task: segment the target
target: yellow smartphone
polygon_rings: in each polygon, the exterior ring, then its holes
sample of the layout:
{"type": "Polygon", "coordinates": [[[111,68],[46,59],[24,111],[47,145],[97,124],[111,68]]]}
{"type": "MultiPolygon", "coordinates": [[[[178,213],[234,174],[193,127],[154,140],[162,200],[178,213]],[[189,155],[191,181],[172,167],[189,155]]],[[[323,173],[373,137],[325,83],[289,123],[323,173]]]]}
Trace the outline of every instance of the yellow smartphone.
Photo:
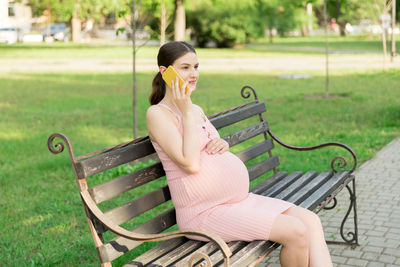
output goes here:
{"type": "MultiPolygon", "coordinates": [[[[179,87],[181,88],[184,82],[184,81],[176,71],[171,64],[166,70],[162,76],[162,77],[166,83],[171,89],[172,87],[171,82],[176,80],[176,77],[178,77],[178,79],[179,87]]],[[[185,91],[185,93],[187,93],[190,87],[186,86],[185,91]]]]}

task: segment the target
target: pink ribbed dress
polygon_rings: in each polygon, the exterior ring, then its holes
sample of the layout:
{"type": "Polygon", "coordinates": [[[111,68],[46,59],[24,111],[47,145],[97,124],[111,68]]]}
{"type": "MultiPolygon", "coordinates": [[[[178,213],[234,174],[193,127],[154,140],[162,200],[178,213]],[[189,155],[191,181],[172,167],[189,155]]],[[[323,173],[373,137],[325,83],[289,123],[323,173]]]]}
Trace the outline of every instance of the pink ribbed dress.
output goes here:
{"type": "MultiPolygon", "coordinates": [[[[226,242],[237,240],[249,241],[258,240],[267,240],[275,217],[290,208],[293,204],[277,199],[249,193],[249,178],[247,169],[243,162],[231,152],[226,152],[222,154],[208,154],[205,150],[207,143],[220,135],[203,113],[205,123],[198,126],[201,151],[200,162],[200,171],[195,174],[189,174],[177,166],[166,154],[156,142],[152,142],[164,168],[173,203],[176,210],[177,224],[180,229],[199,229],[209,231],[218,235],[226,242]]],[[[166,105],[157,104],[166,108],[179,119],[179,132],[183,135],[183,128],[181,116],[175,113],[166,105]]],[[[190,236],[190,238],[205,241],[210,241],[199,237],[190,236]]]]}

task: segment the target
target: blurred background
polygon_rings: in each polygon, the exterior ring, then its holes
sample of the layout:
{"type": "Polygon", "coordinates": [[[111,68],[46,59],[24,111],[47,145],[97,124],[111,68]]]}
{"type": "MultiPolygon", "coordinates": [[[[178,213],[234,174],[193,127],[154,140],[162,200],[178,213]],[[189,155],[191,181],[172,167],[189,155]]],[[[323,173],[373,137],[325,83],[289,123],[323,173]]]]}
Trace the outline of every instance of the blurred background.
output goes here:
{"type": "Polygon", "coordinates": [[[102,40],[112,41],[129,39],[132,34],[132,21],[135,21],[136,39],[163,43],[166,39],[189,40],[201,47],[215,46],[220,47],[231,47],[245,44],[258,39],[267,37],[271,43],[276,36],[311,36],[323,34],[326,20],[329,34],[342,36],[351,35],[365,35],[370,37],[383,32],[388,36],[393,32],[399,35],[399,29],[396,24],[400,10],[400,1],[368,0],[364,1],[350,0],[311,0],[305,1],[283,0],[241,0],[141,0],[136,1],[116,0],[68,0],[64,1],[54,0],[41,1],[37,0],[0,0],[0,21],[1,41],[9,43],[56,42],[56,41],[81,43],[102,40]],[[132,19],[132,10],[136,14],[132,19]]]}

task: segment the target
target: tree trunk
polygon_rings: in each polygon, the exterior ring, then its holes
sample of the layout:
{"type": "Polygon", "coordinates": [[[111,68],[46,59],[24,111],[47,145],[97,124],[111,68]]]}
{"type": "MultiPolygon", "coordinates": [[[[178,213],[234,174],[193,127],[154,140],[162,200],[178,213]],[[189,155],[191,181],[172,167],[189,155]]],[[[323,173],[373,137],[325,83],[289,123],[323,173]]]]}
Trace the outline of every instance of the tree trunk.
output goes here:
{"type": "Polygon", "coordinates": [[[273,33],[272,28],[269,28],[268,33],[269,31],[269,43],[273,43],[273,33]]]}
{"type": "Polygon", "coordinates": [[[160,24],[161,22],[160,29],[160,46],[161,46],[165,43],[166,39],[166,35],[167,21],[166,11],[165,0],[162,0],[161,3],[161,19],[160,24]]]}
{"type": "Polygon", "coordinates": [[[324,19],[325,37],[325,54],[326,72],[325,91],[325,97],[329,97],[329,86],[330,82],[329,75],[329,59],[328,32],[327,10],[327,0],[324,0],[324,19]]]}
{"type": "Polygon", "coordinates": [[[384,71],[387,71],[387,52],[386,35],[386,31],[384,27],[384,23],[382,19],[382,26],[381,24],[382,32],[382,39],[383,51],[384,71]]]}
{"type": "Polygon", "coordinates": [[[184,0],[175,0],[175,14],[174,33],[174,40],[177,41],[184,41],[185,39],[186,22],[185,19],[185,10],[183,4],[184,0]]]}
{"type": "Polygon", "coordinates": [[[337,22],[339,26],[340,36],[346,36],[345,27],[346,22],[341,18],[342,13],[341,12],[341,4],[340,0],[336,0],[336,6],[337,22]]]}
{"type": "Polygon", "coordinates": [[[136,113],[137,107],[136,101],[137,97],[137,86],[136,65],[136,1],[132,0],[132,21],[131,23],[132,35],[133,57],[133,96],[132,100],[133,118],[133,136],[135,140],[137,137],[137,111],[136,113]]]}
{"type": "Polygon", "coordinates": [[[303,24],[301,26],[301,34],[304,38],[305,37],[309,36],[307,29],[307,26],[303,24]]]}
{"type": "Polygon", "coordinates": [[[394,62],[395,53],[396,53],[395,39],[395,35],[396,17],[396,0],[393,0],[392,5],[392,28],[391,45],[391,62],[394,62]]]}
{"type": "Polygon", "coordinates": [[[72,39],[73,42],[80,42],[81,24],[81,19],[80,19],[78,14],[80,7],[80,3],[79,1],[74,5],[74,9],[72,17],[72,39]]]}
{"type": "Polygon", "coordinates": [[[313,19],[312,4],[310,3],[308,3],[306,8],[307,16],[307,30],[309,35],[311,36],[312,34],[312,17],[313,19]]]}
{"type": "Polygon", "coordinates": [[[48,18],[47,20],[46,33],[46,37],[49,37],[50,36],[50,32],[51,18],[51,10],[49,5],[48,5],[46,10],[45,12],[48,18]]]}

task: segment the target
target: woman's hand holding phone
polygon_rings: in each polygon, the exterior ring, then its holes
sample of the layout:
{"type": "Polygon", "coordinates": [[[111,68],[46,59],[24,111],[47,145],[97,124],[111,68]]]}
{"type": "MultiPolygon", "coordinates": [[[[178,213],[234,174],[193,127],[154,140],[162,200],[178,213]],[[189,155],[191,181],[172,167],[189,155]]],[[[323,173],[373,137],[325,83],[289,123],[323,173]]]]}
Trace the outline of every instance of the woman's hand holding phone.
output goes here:
{"type": "Polygon", "coordinates": [[[183,114],[192,110],[192,102],[190,97],[193,90],[189,86],[187,91],[188,80],[184,82],[180,88],[179,85],[179,80],[177,76],[171,83],[172,95],[176,105],[182,113],[183,114]]]}

